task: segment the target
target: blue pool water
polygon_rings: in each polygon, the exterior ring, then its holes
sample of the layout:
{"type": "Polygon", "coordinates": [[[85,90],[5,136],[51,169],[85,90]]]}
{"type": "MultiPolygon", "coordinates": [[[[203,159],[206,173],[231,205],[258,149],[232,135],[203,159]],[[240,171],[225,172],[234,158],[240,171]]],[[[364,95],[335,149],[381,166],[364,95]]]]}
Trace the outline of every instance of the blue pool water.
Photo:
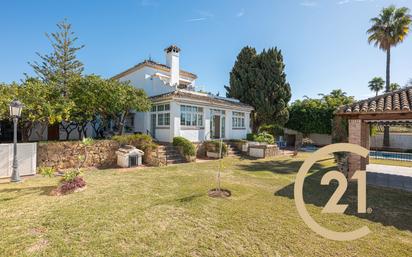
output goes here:
{"type": "Polygon", "coordinates": [[[412,153],[391,152],[377,151],[370,151],[370,158],[379,159],[397,160],[402,161],[408,161],[412,162],[412,153]]]}

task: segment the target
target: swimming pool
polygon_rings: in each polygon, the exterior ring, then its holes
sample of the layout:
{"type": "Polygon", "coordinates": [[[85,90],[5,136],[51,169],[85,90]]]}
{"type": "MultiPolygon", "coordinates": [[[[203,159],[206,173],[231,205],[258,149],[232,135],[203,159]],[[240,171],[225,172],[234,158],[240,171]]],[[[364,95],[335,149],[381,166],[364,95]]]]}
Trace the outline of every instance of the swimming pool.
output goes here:
{"type": "Polygon", "coordinates": [[[370,155],[369,153],[370,158],[379,159],[395,160],[404,161],[408,161],[412,162],[412,153],[393,152],[377,151],[370,151],[370,155]]]}

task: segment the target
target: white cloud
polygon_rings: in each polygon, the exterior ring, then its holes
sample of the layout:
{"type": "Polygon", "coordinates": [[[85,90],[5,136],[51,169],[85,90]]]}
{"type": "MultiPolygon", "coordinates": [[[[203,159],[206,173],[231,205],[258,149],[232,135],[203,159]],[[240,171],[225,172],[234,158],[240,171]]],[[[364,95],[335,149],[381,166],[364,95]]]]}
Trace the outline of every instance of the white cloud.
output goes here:
{"type": "Polygon", "coordinates": [[[370,2],[374,2],[376,0],[342,0],[336,3],[339,5],[342,5],[355,2],[366,2],[366,1],[370,2]]]}
{"type": "Polygon", "coordinates": [[[317,2],[313,1],[303,1],[305,2],[301,2],[300,5],[306,7],[315,7],[319,4],[317,2]]]}
{"type": "Polygon", "coordinates": [[[201,10],[196,12],[198,16],[198,17],[193,18],[185,20],[185,22],[193,22],[204,21],[210,19],[214,17],[214,14],[210,12],[201,10]]]}
{"type": "Polygon", "coordinates": [[[201,18],[197,18],[187,19],[186,22],[190,22],[203,21],[208,19],[205,17],[199,17],[201,18]]]}
{"type": "Polygon", "coordinates": [[[236,15],[236,17],[240,17],[239,18],[245,15],[245,10],[242,8],[236,15]]]}

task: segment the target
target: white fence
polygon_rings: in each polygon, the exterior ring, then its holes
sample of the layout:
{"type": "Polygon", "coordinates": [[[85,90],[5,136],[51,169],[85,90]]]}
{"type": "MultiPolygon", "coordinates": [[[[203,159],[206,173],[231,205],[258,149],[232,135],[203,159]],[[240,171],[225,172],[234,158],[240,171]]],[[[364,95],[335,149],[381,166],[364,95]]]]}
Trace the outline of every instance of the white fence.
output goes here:
{"type": "MultiPolygon", "coordinates": [[[[406,150],[411,149],[412,149],[412,134],[401,134],[391,133],[390,136],[390,146],[389,148],[406,150]]],[[[379,134],[370,138],[370,144],[371,148],[382,148],[383,146],[383,134],[379,134]]]]}
{"type": "MultiPolygon", "coordinates": [[[[36,171],[37,143],[17,143],[17,153],[18,169],[20,176],[31,175],[35,175],[36,171]]],[[[4,178],[11,177],[12,172],[13,156],[13,144],[0,144],[0,178],[4,178]]]]}

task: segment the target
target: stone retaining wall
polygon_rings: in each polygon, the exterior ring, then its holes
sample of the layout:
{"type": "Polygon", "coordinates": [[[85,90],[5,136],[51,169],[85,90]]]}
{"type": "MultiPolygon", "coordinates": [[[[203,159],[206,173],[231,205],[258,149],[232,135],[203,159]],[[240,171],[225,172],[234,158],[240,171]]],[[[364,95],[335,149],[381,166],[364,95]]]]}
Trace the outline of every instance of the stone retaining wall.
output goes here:
{"type": "MultiPolygon", "coordinates": [[[[66,141],[62,142],[46,142],[38,144],[37,155],[37,166],[40,167],[44,166],[51,167],[58,169],[68,169],[77,167],[79,162],[79,156],[85,155],[85,146],[79,141],[66,141]]],[[[96,140],[93,144],[87,147],[88,156],[84,164],[84,167],[97,167],[99,168],[112,167],[116,166],[117,160],[116,152],[120,145],[116,141],[110,140],[96,140]]]]}
{"type": "MultiPolygon", "coordinates": [[[[79,162],[79,156],[85,156],[85,146],[79,141],[61,141],[59,142],[46,142],[38,143],[37,154],[37,167],[53,167],[56,169],[68,169],[77,167],[79,162]]],[[[87,152],[88,152],[86,161],[83,166],[84,167],[108,168],[117,166],[117,157],[116,152],[119,148],[120,144],[113,140],[96,140],[93,144],[87,147],[87,152]]],[[[150,166],[158,166],[160,165],[153,152],[145,152],[143,159],[144,163],[150,166]]]]}

